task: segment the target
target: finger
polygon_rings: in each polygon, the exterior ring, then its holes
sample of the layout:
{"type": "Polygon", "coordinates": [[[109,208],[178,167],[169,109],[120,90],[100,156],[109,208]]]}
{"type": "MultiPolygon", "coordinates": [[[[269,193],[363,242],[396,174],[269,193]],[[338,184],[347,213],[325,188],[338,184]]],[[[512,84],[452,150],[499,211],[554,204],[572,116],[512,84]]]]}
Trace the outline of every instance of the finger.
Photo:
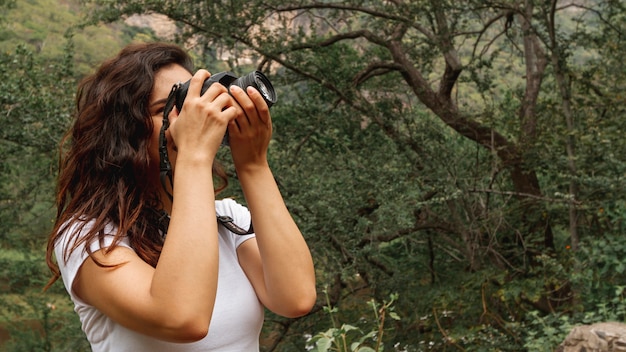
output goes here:
{"type": "Polygon", "coordinates": [[[222,95],[227,95],[230,99],[230,95],[228,93],[228,89],[220,83],[215,82],[209,86],[207,90],[202,96],[202,98],[206,100],[208,102],[212,102],[222,95]]]}
{"type": "Polygon", "coordinates": [[[246,87],[246,92],[250,99],[254,104],[255,112],[258,117],[260,121],[267,125],[270,122],[269,117],[269,108],[266,101],[258,90],[251,86],[246,87]]]}
{"type": "Polygon", "coordinates": [[[239,132],[241,131],[241,127],[237,119],[233,119],[229,124],[229,129],[232,128],[239,132]]]}
{"type": "Polygon", "coordinates": [[[200,69],[195,73],[191,79],[190,84],[188,90],[188,95],[196,97],[201,95],[201,90],[203,85],[206,80],[210,78],[211,74],[205,69],[200,69]]]}
{"type": "Polygon", "coordinates": [[[221,112],[225,115],[229,122],[229,123],[236,120],[238,116],[243,115],[241,108],[237,106],[237,104],[233,102],[232,98],[231,97],[230,102],[230,103],[223,108],[221,112]]]}
{"type": "Polygon", "coordinates": [[[256,115],[256,111],[253,103],[244,91],[240,87],[236,86],[230,86],[230,92],[237,105],[241,110],[241,115],[237,117],[237,119],[241,125],[238,127],[243,127],[242,125],[248,126],[252,124],[254,119],[256,115]]]}
{"type": "MultiPolygon", "coordinates": [[[[236,104],[232,97],[228,94],[226,90],[225,90],[220,93],[218,89],[216,89],[209,93],[208,90],[206,94],[211,95],[216,94],[210,103],[215,105],[221,112],[231,107],[236,106],[236,104]]],[[[206,98],[209,99],[209,97],[206,98]]]]}
{"type": "Polygon", "coordinates": [[[254,103],[247,94],[241,87],[232,85],[230,88],[230,92],[240,106],[245,110],[249,110],[254,107],[254,103]]]}

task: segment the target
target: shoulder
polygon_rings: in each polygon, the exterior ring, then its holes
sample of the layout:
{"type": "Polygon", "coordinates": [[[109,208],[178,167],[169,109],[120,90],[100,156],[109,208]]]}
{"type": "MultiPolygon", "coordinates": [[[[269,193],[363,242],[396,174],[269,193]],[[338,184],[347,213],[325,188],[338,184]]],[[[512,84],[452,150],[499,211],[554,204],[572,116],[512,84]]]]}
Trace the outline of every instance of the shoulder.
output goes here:
{"type": "Polygon", "coordinates": [[[224,198],[215,202],[215,207],[217,216],[227,216],[233,219],[236,224],[241,227],[247,227],[250,222],[251,216],[248,208],[231,198],[224,198]]]}
{"type": "Polygon", "coordinates": [[[218,213],[218,215],[235,215],[241,212],[245,213],[249,213],[248,209],[243,205],[239,203],[234,199],[230,198],[222,198],[224,199],[216,200],[215,203],[216,210],[218,213]]]}
{"type": "MultiPolygon", "coordinates": [[[[231,218],[233,223],[244,230],[244,231],[248,229],[252,226],[251,215],[247,207],[230,198],[224,198],[215,202],[215,207],[217,216],[227,217],[231,218]]],[[[235,246],[237,247],[246,240],[254,237],[254,234],[242,235],[238,235],[228,230],[224,226],[220,226],[220,233],[230,238],[235,241],[235,246]]]]}
{"type": "MultiPolygon", "coordinates": [[[[85,261],[89,257],[89,253],[94,253],[101,249],[111,246],[115,239],[114,235],[117,231],[117,227],[107,224],[101,232],[103,235],[95,236],[90,235],[94,229],[95,220],[91,219],[79,219],[75,218],[65,224],[61,228],[60,235],[54,247],[54,251],[63,282],[72,299],[76,302],[77,298],[72,290],[73,284],[79,270],[85,261]]],[[[123,237],[117,245],[130,248],[130,244],[127,238],[123,237]]]]}
{"type": "MultiPolygon", "coordinates": [[[[102,229],[94,229],[95,223],[95,219],[77,219],[75,218],[65,224],[61,227],[61,233],[55,246],[55,253],[57,256],[57,260],[75,255],[82,257],[86,257],[88,252],[95,252],[100,249],[108,247],[114,242],[117,231],[117,227],[110,223],[105,224],[102,229]]],[[[118,244],[127,247],[131,247],[128,238],[124,236],[120,240],[118,244]]]]}

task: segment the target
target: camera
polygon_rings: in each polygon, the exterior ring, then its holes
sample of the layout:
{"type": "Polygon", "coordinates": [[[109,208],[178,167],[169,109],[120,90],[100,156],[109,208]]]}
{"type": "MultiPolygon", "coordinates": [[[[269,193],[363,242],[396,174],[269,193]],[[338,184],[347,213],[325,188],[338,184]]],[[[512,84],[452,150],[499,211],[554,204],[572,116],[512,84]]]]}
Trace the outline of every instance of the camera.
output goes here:
{"type": "MultiPolygon", "coordinates": [[[[239,78],[231,72],[221,72],[211,76],[209,79],[205,80],[201,90],[201,94],[202,96],[213,83],[219,83],[228,88],[232,85],[237,86],[245,90],[249,86],[256,88],[261,94],[269,108],[277,101],[277,95],[269,79],[264,74],[259,71],[254,71],[239,78]]],[[[175,104],[178,110],[181,111],[190,83],[190,79],[184,83],[180,84],[175,93],[175,104]]],[[[227,132],[222,143],[224,145],[229,145],[227,132]]]]}
{"type": "MultiPolygon", "coordinates": [[[[269,79],[264,74],[259,71],[254,71],[239,78],[231,72],[221,72],[211,76],[210,78],[205,81],[201,90],[201,94],[202,96],[213,83],[219,83],[228,88],[232,85],[235,85],[245,90],[249,85],[255,88],[260,92],[268,106],[271,107],[277,100],[277,95],[269,79]]],[[[176,91],[175,105],[179,111],[181,110],[189,88],[190,80],[182,84],[176,91]]]]}

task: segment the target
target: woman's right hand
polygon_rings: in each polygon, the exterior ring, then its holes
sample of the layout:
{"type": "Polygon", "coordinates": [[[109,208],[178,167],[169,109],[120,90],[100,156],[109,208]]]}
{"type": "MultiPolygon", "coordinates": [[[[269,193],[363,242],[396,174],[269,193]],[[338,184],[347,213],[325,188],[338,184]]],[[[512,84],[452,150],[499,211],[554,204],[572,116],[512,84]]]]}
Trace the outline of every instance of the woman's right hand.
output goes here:
{"type": "Polygon", "coordinates": [[[182,109],[172,120],[169,130],[175,146],[178,159],[182,156],[197,161],[208,161],[212,162],[225,134],[229,122],[241,113],[241,108],[229,94],[227,88],[220,84],[212,84],[203,95],[200,95],[203,83],[211,76],[208,71],[201,69],[192,77],[182,109]]]}

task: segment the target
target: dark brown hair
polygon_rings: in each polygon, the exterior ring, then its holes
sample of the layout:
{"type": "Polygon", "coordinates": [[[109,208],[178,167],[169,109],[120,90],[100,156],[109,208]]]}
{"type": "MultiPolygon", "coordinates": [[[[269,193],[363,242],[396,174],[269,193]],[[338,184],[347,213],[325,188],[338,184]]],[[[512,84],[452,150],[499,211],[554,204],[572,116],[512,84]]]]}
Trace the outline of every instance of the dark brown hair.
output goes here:
{"type": "MultiPolygon", "coordinates": [[[[59,269],[53,258],[55,243],[74,224],[78,225],[77,230],[70,234],[67,248],[62,258],[56,260],[67,260],[71,252],[84,245],[88,254],[93,257],[89,244],[104,240],[106,225],[117,226],[113,244],[108,250],[115,248],[124,236],[128,236],[131,246],[142,259],[152,266],[156,266],[162,247],[162,243],[156,209],[160,208],[157,190],[150,180],[155,178],[150,173],[159,169],[150,163],[148,151],[153,125],[148,106],[156,72],[165,66],[177,64],[192,72],[193,64],[191,57],[177,45],[164,43],[130,44],[113,58],[103,63],[94,74],[85,78],[78,86],[75,117],[72,125],[62,140],[60,146],[59,172],[56,196],[57,213],[54,227],[49,237],[47,249],[47,263],[54,274],[47,287],[60,277],[59,269]]],[[[227,186],[226,176],[221,168],[214,164],[215,173],[222,180],[220,190],[227,186]]]]}

